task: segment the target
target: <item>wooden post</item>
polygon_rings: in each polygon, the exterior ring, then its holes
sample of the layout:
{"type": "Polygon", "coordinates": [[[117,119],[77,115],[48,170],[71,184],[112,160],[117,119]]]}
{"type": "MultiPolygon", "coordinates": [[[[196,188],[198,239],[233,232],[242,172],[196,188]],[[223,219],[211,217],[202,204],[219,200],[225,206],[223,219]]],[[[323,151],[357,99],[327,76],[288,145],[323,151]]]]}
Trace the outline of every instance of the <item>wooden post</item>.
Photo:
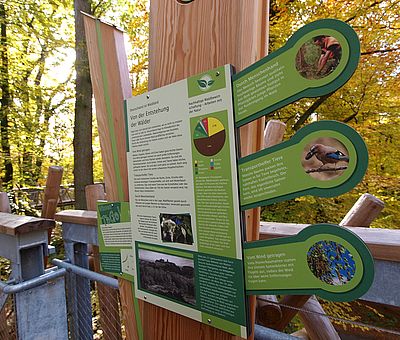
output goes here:
{"type": "MultiPolygon", "coordinates": [[[[153,0],[151,4],[150,27],[149,87],[153,89],[227,63],[232,63],[239,71],[266,54],[266,38],[267,0],[196,0],[184,6],[175,0],[153,0]]],[[[128,191],[124,122],[122,100],[129,98],[131,94],[122,33],[113,27],[104,24],[89,17],[85,17],[85,27],[89,56],[92,82],[96,101],[96,108],[108,200],[128,200],[128,191]]],[[[230,335],[176,314],[145,303],[142,307],[144,339],[155,339],[165,338],[177,340],[191,338],[195,334],[202,334],[202,339],[233,339],[230,335]]],[[[121,299],[126,321],[127,339],[136,339],[137,332],[134,314],[131,282],[120,280],[121,299]]],[[[242,146],[242,154],[255,152],[262,144],[263,118],[241,129],[242,146]]],[[[257,209],[247,227],[249,231],[260,223],[257,209]]]]}
{"type": "Polygon", "coordinates": [[[337,332],[328,318],[320,314],[325,314],[325,312],[317,299],[313,296],[311,296],[304,305],[304,309],[308,312],[300,312],[299,315],[303,323],[308,335],[311,340],[318,339],[341,340],[337,332]]]}
{"type": "MultiPolygon", "coordinates": [[[[230,62],[239,71],[266,55],[267,49],[267,32],[268,2],[264,0],[196,0],[184,5],[179,3],[175,0],[151,0],[150,25],[149,88],[154,89],[230,62]]],[[[230,335],[151,305],[145,303],[144,326],[145,339],[159,339],[168,334],[169,338],[178,340],[193,337],[193,334],[204,334],[203,339],[232,339],[230,335]],[[167,319],[171,321],[168,330],[154,325],[159,325],[167,319]],[[186,323],[185,330],[175,325],[186,323]]],[[[262,137],[265,123],[264,118],[240,128],[241,157],[262,149],[263,144],[262,137]]],[[[246,212],[246,241],[256,240],[259,234],[260,208],[246,212]]],[[[254,325],[256,300],[253,296],[250,300],[250,311],[252,324],[254,325]]]]}
{"type": "MultiPolygon", "coordinates": [[[[42,205],[41,217],[43,218],[54,219],[57,207],[59,196],[59,192],[62,179],[63,172],[63,168],[60,166],[51,166],[48,168],[48,172],[42,205]]],[[[52,243],[51,242],[52,229],[48,229],[48,244],[52,243]]],[[[44,264],[47,268],[47,255],[44,259],[44,264]]]]}
{"type": "MultiPolygon", "coordinates": [[[[0,339],[5,338],[8,336],[7,314],[7,312],[6,308],[0,308],[0,339]]],[[[0,212],[7,213],[11,213],[11,209],[9,200],[8,196],[6,192],[0,192],[0,212]]]]}
{"type": "MultiPolygon", "coordinates": [[[[128,192],[128,178],[126,156],[126,148],[123,100],[131,97],[132,93],[124,43],[123,33],[114,27],[101,22],[92,17],[85,15],[84,21],[91,77],[94,95],[96,102],[96,112],[101,148],[105,187],[108,201],[129,201],[128,192]]],[[[138,339],[138,331],[136,321],[132,283],[126,280],[119,279],[121,305],[125,322],[126,339],[138,339]]]]}
{"type": "Polygon", "coordinates": [[[280,306],[279,306],[277,297],[274,295],[262,295],[257,297],[256,322],[259,324],[269,328],[272,328],[275,324],[281,320],[282,316],[282,311],[280,306]],[[276,302],[272,304],[270,301],[276,302]]]}
{"type": "MultiPolygon", "coordinates": [[[[257,301],[256,314],[256,318],[261,325],[270,326],[277,322],[281,319],[282,315],[281,309],[279,305],[268,302],[271,301],[278,302],[276,296],[272,295],[268,295],[262,296],[257,301]]],[[[283,139],[286,127],[286,124],[280,121],[275,120],[268,121],[264,131],[264,148],[270,147],[280,143],[283,139]]],[[[258,227],[253,231],[257,234],[250,236],[255,240],[259,240],[259,233],[260,229],[258,223],[258,227]]]]}
{"type": "Polygon", "coordinates": [[[54,219],[54,217],[56,210],[59,196],[59,192],[63,173],[63,168],[59,166],[50,166],[48,170],[48,174],[45,187],[41,217],[45,218],[54,219]]]}
{"type": "Polygon", "coordinates": [[[340,223],[341,226],[356,227],[369,227],[373,220],[377,217],[384,207],[384,202],[379,199],[371,194],[366,193],[361,196],[349,211],[340,223]]]}
{"type": "MultiPolygon", "coordinates": [[[[384,206],[383,202],[369,194],[364,194],[355,204],[339,225],[343,226],[345,222],[349,226],[356,226],[356,222],[360,226],[369,226],[372,221],[376,218],[384,206]]],[[[294,307],[307,309],[305,305],[310,297],[306,295],[298,296],[295,295],[291,296],[285,296],[280,302],[283,304],[294,307]]],[[[282,319],[274,328],[278,330],[283,330],[286,326],[297,313],[297,310],[282,307],[282,319]]],[[[317,325],[325,322],[329,322],[326,317],[321,316],[317,316],[318,320],[318,324],[315,321],[315,317],[308,320],[308,316],[303,312],[302,317],[306,319],[306,322],[310,328],[311,323],[313,328],[320,328],[319,331],[324,330],[317,325]]],[[[325,329],[324,336],[320,335],[319,339],[331,338],[333,339],[337,338],[330,327],[325,329]]],[[[310,302],[309,308],[319,313],[323,310],[317,300],[310,302]],[[319,308],[317,305],[318,302],[319,308]]],[[[307,327],[307,333],[309,330],[307,327]]]]}
{"type": "MultiPolygon", "coordinates": [[[[118,292],[114,289],[97,282],[97,287],[100,311],[100,321],[103,332],[104,340],[109,340],[122,339],[118,300],[118,292]]],[[[85,187],[86,202],[88,211],[97,211],[97,200],[105,200],[106,195],[102,184],[93,184],[85,187]]],[[[89,260],[89,267],[91,261],[95,272],[100,272],[99,247],[94,245],[89,245],[89,253],[93,255],[89,260]]]]}
{"type": "Polygon", "coordinates": [[[11,213],[11,209],[9,200],[8,196],[6,192],[0,192],[0,212],[9,213],[11,213]]]}

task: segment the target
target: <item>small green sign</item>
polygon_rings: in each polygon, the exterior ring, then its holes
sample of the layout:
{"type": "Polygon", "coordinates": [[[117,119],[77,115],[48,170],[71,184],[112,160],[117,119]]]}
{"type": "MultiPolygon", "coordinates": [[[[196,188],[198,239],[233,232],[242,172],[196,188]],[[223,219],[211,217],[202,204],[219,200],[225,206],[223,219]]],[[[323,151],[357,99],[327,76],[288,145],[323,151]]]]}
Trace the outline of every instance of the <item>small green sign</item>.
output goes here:
{"type": "Polygon", "coordinates": [[[233,78],[233,89],[236,126],[240,126],[304,97],[318,97],[332,92],[345,84],[354,72],[358,64],[360,53],[360,44],[356,33],[351,27],[342,21],[331,19],[322,19],[306,25],[296,32],[288,41],[286,45],[237,74],[233,78]]]}
{"type": "Polygon", "coordinates": [[[259,206],[267,205],[300,196],[309,195],[324,197],[333,197],[344,193],[350,190],[359,183],[366,171],[368,163],[368,153],[365,143],[357,132],[345,124],[334,121],[320,121],[308,125],[297,132],[290,140],[243,158],[239,160],[239,181],[241,209],[245,210],[259,206]]]}
{"type": "Polygon", "coordinates": [[[359,298],[367,292],[373,281],[374,275],[374,266],[373,259],[367,247],[359,237],[347,229],[335,225],[325,224],[318,224],[305,228],[296,236],[246,243],[244,252],[246,291],[248,295],[275,294],[299,295],[304,294],[315,294],[332,301],[351,301],[359,298]]]}
{"type": "Polygon", "coordinates": [[[133,261],[132,236],[129,206],[129,202],[99,202],[97,206],[98,220],[98,235],[99,241],[100,263],[102,271],[133,281],[134,273],[133,261]]]}

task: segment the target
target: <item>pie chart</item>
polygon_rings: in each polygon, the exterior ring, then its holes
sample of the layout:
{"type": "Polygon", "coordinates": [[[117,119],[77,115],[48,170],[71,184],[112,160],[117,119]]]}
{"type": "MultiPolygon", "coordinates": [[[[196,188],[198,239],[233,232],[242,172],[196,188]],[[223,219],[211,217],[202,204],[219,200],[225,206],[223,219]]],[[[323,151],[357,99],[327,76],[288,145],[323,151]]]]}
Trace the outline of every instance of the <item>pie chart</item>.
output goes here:
{"type": "Polygon", "coordinates": [[[193,136],[194,144],[197,150],[201,155],[206,156],[212,156],[218,153],[223,147],[225,142],[226,136],[224,125],[216,118],[212,117],[208,117],[203,119],[198,122],[195,128],[193,136]]]}

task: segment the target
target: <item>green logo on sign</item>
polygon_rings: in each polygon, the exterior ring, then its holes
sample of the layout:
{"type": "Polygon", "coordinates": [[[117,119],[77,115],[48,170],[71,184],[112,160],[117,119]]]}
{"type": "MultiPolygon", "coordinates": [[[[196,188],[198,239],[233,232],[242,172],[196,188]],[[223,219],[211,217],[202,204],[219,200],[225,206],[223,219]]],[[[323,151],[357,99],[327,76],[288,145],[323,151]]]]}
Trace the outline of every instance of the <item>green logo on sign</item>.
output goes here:
{"type": "Polygon", "coordinates": [[[203,76],[198,80],[197,79],[198,86],[201,91],[206,91],[210,89],[214,83],[215,82],[209,74],[207,74],[203,76]]]}

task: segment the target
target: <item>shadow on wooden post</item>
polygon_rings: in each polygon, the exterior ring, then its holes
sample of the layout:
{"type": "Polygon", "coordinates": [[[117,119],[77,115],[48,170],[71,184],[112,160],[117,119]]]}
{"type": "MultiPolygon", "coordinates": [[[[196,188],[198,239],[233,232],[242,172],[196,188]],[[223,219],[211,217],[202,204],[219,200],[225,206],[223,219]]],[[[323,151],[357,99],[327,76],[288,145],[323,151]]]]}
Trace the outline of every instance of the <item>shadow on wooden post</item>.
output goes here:
{"type": "MultiPolygon", "coordinates": [[[[97,288],[99,301],[100,315],[100,321],[103,332],[103,336],[104,340],[111,340],[122,339],[121,326],[118,301],[118,291],[112,288],[106,286],[100,283],[97,283],[97,288]]],[[[85,186],[85,190],[87,209],[91,211],[96,211],[97,209],[96,205],[98,200],[105,200],[106,196],[104,191],[104,187],[101,183],[85,186]]],[[[99,247],[94,245],[89,245],[89,254],[93,254],[89,260],[89,266],[92,261],[93,269],[94,271],[100,273],[99,247]]],[[[102,273],[104,275],[108,274],[102,273]]]]}

